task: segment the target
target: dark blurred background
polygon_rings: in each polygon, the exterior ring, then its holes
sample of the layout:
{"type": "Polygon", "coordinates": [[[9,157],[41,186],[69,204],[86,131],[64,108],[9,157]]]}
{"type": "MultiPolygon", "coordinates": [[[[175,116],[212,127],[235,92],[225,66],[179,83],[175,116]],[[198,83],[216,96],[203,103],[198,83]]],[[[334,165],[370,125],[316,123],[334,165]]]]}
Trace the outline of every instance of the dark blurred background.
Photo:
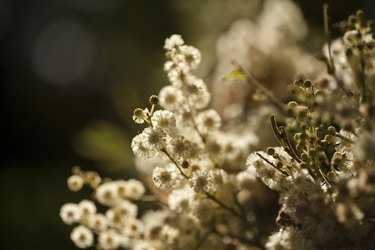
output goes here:
{"type": "MultiPolygon", "coordinates": [[[[186,41],[202,49],[204,64],[198,75],[207,76],[215,65],[215,39],[229,27],[232,21],[240,17],[254,19],[262,4],[262,0],[159,0],[155,1],[137,0],[0,0],[0,60],[1,104],[0,141],[1,145],[0,172],[0,249],[75,249],[69,238],[71,228],[63,224],[58,215],[60,206],[67,201],[77,202],[89,192],[79,194],[68,192],[66,181],[72,166],[78,165],[85,169],[97,170],[103,175],[117,178],[136,177],[129,143],[138,130],[131,120],[132,109],[147,105],[148,96],[157,93],[167,80],[162,71],[164,59],[163,44],[166,37],[173,33],[181,33],[186,41]]],[[[345,1],[329,1],[331,8],[330,13],[333,21],[340,21],[359,8],[364,9],[369,16],[374,17],[375,1],[345,1]]],[[[308,1],[298,0],[312,33],[322,35],[322,1],[308,1]]],[[[309,48],[314,52],[318,53],[322,42],[309,48]]]]}

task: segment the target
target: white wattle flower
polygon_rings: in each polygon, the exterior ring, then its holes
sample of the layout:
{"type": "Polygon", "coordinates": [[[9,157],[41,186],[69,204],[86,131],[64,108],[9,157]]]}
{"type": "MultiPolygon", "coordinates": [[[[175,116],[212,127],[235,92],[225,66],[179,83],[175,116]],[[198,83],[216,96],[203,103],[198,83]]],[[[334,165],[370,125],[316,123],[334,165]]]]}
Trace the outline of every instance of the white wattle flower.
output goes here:
{"type": "Polygon", "coordinates": [[[228,175],[224,170],[220,169],[213,169],[215,170],[211,170],[210,173],[212,177],[212,182],[214,186],[215,189],[219,189],[223,184],[227,183],[228,177],[228,175]]]}
{"type": "Polygon", "coordinates": [[[133,121],[134,121],[139,124],[143,124],[148,118],[149,111],[146,107],[146,109],[136,108],[133,113],[133,117],[132,115],[133,121]]]}
{"type": "Polygon", "coordinates": [[[206,171],[198,170],[194,172],[193,172],[192,176],[189,180],[189,183],[195,192],[207,192],[211,190],[212,188],[212,177],[210,173],[206,171]]]}
{"type": "Polygon", "coordinates": [[[269,237],[265,245],[265,249],[269,250],[290,249],[297,249],[312,250],[317,249],[317,248],[310,239],[306,238],[301,230],[298,230],[291,227],[288,227],[275,233],[270,236],[269,237]]]}
{"type": "Polygon", "coordinates": [[[106,182],[108,183],[104,183],[98,187],[95,194],[96,198],[98,201],[100,203],[107,206],[111,206],[117,203],[119,198],[117,194],[117,192],[115,184],[112,182],[106,182]]]}
{"type": "Polygon", "coordinates": [[[181,53],[183,57],[184,61],[188,66],[188,67],[192,69],[196,69],[199,64],[200,64],[201,60],[201,55],[200,51],[196,48],[192,46],[186,45],[180,47],[181,53]]]}
{"type": "Polygon", "coordinates": [[[130,219],[135,218],[137,214],[138,208],[137,206],[130,202],[126,200],[122,200],[119,204],[112,208],[107,210],[105,214],[109,222],[112,226],[121,227],[130,219]]]}
{"type": "Polygon", "coordinates": [[[155,167],[155,168],[152,173],[152,178],[156,187],[163,189],[173,187],[176,183],[177,177],[178,179],[178,173],[176,172],[176,168],[177,167],[172,164],[167,164],[169,165],[155,167]]]}
{"type": "Polygon", "coordinates": [[[183,96],[181,92],[177,87],[173,86],[166,86],[161,89],[159,93],[159,97],[160,105],[166,109],[172,111],[174,111],[180,108],[183,101],[183,96]]]}
{"type": "Polygon", "coordinates": [[[69,190],[76,192],[77,191],[81,190],[84,184],[84,181],[82,177],[78,175],[73,175],[68,178],[67,182],[69,190]]]}
{"type": "Polygon", "coordinates": [[[71,203],[67,203],[63,205],[60,210],[60,216],[64,223],[65,223],[69,225],[79,221],[82,215],[81,210],[78,206],[77,204],[71,203]]]}
{"type": "Polygon", "coordinates": [[[173,113],[169,111],[165,110],[156,110],[152,116],[152,124],[157,127],[161,129],[170,134],[173,134],[176,128],[176,119],[173,113]]]}
{"type": "Polygon", "coordinates": [[[191,206],[191,204],[194,198],[194,193],[191,188],[187,187],[180,189],[176,189],[171,192],[168,197],[168,205],[169,209],[178,213],[185,212],[189,210],[191,206]]]}
{"type": "Polygon", "coordinates": [[[108,221],[107,217],[106,217],[102,214],[95,214],[93,215],[88,217],[88,226],[94,230],[94,231],[99,232],[106,230],[108,226],[108,221]]]}
{"type": "Polygon", "coordinates": [[[87,217],[96,213],[96,207],[94,203],[92,201],[88,200],[82,200],[78,205],[79,209],[81,210],[82,216],[87,217]]]}
{"type": "Polygon", "coordinates": [[[98,240],[98,245],[100,249],[107,250],[111,250],[119,248],[119,247],[121,243],[121,236],[114,231],[110,230],[111,231],[106,231],[99,233],[98,240]]]}
{"type": "Polygon", "coordinates": [[[194,108],[200,110],[204,108],[206,108],[209,103],[211,99],[211,95],[209,91],[207,89],[203,89],[195,99],[193,104],[192,102],[192,104],[194,108]]]}
{"type": "Polygon", "coordinates": [[[142,222],[140,220],[133,218],[126,220],[125,226],[122,231],[123,235],[128,236],[132,238],[140,238],[144,230],[144,226],[142,222]]]}
{"type": "Polygon", "coordinates": [[[201,109],[206,107],[208,104],[210,100],[210,95],[207,89],[207,87],[203,80],[192,76],[188,80],[182,87],[182,89],[185,95],[188,99],[190,105],[197,109],[201,109]]]}
{"type": "Polygon", "coordinates": [[[133,199],[134,200],[138,200],[142,198],[144,196],[145,192],[145,188],[142,182],[138,180],[134,179],[129,179],[126,183],[126,193],[127,198],[133,199]]]}
{"type": "Polygon", "coordinates": [[[135,156],[141,159],[145,159],[144,160],[152,158],[156,154],[156,150],[150,148],[148,142],[147,144],[147,139],[145,136],[145,134],[141,133],[143,134],[139,134],[133,138],[131,145],[132,150],[135,156]]]}
{"type": "Polygon", "coordinates": [[[174,34],[165,40],[164,49],[168,50],[172,50],[177,48],[183,45],[184,43],[183,39],[182,39],[181,35],[175,34],[174,34]]]}
{"type": "Polygon", "coordinates": [[[154,247],[146,241],[137,241],[133,247],[132,249],[135,250],[156,250],[158,249],[154,247]]]}
{"type": "MultiPolygon", "coordinates": [[[[268,163],[261,158],[257,153],[261,154],[265,158],[271,163],[276,164],[276,160],[272,157],[266,153],[261,151],[259,152],[255,152],[250,154],[247,159],[246,164],[248,168],[249,173],[256,176],[267,186],[272,189],[280,192],[282,188],[284,177],[281,173],[268,163]]],[[[277,153],[281,153],[283,149],[279,147],[275,147],[277,153]]]]}
{"type": "Polygon", "coordinates": [[[174,61],[168,60],[164,63],[164,71],[168,73],[169,72],[172,70],[176,70],[177,69],[177,65],[174,61]]]}
{"type": "Polygon", "coordinates": [[[86,227],[81,225],[76,227],[75,227],[71,233],[70,237],[71,239],[78,248],[87,248],[91,246],[92,246],[94,240],[93,233],[86,227]]]}
{"type": "Polygon", "coordinates": [[[142,131],[143,138],[145,141],[145,146],[151,149],[160,150],[165,147],[166,137],[166,135],[164,131],[159,128],[155,128],[147,127],[149,128],[145,128],[143,132],[142,131]]]}
{"type": "Polygon", "coordinates": [[[126,200],[123,200],[114,208],[117,214],[123,216],[125,216],[129,218],[135,218],[137,215],[138,211],[138,207],[134,204],[126,200]]]}
{"type": "Polygon", "coordinates": [[[115,187],[116,191],[116,196],[120,197],[121,198],[128,198],[127,194],[129,193],[128,186],[128,185],[127,181],[123,180],[117,180],[112,182],[115,187]]]}
{"type": "Polygon", "coordinates": [[[221,119],[219,115],[216,110],[210,109],[208,110],[206,110],[199,113],[196,118],[196,122],[199,130],[201,133],[207,133],[218,130],[220,128],[221,124],[221,119]]]}
{"type": "Polygon", "coordinates": [[[179,236],[179,230],[175,228],[168,225],[164,225],[161,230],[160,237],[160,238],[164,245],[172,247],[175,249],[175,247],[173,247],[177,244],[179,236]]]}
{"type": "Polygon", "coordinates": [[[193,143],[186,139],[182,136],[178,136],[176,137],[172,137],[168,138],[168,149],[171,154],[177,160],[188,160],[196,158],[199,153],[199,149],[197,145],[193,143]]]}

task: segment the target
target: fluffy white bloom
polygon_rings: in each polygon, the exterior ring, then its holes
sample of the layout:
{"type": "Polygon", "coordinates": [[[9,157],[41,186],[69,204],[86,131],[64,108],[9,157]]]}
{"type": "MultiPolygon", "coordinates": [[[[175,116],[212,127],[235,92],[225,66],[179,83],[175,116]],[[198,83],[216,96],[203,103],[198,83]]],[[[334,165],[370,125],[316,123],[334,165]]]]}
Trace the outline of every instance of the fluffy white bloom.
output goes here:
{"type": "Polygon", "coordinates": [[[60,210],[60,216],[64,223],[68,224],[69,225],[75,222],[79,221],[82,215],[81,210],[78,206],[77,204],[71,203],[67,203],[63,205],[60,210]]]}
{"type": "Polygon", "coordinates": [[[106,250],[111,250],[119,248],[119,247],[121,243],[121,236],[114,231],[105,231],[98,234],[98,244],[101,249],[106,250]]]}
{"type": "Polygon", "coordinates": [[[173,134],[176,128],[176,119],[173,113],[169,111],[165,110],[157,110],[159,111],[155,111],[152,117],[152,121],[153,125],[163,130],[168,133],[173,134]]]}
{"type": "Polygon", "coordinates": [[[144,230],[144,234],[146,239],[153,240],[159,239],[159,236],[161,231],[162,225],[164,225],[170,213],[168,210],[148,210],[142,217],[142,221],[144,225],[145,229],[144,230]]]}
{"type": "Polygon", "coordinates": [[[164,49],[168,50],[172,50],[177,48],[183,45],[184,43],[184,42],[181,36],[177,34],[174,34],[170,36],[170,37],[165,40],[164,49]]]}
{"type": "Polygon", "coordinates": [[[211,170],[210,173],[212,177],[212,181],[213,185],[215,188],[216,189],[220,188],[222,185],[226,183],[228,179],[228,175],[224,170],[220,169],[213,169],[215,170],[211,170]]]}
{"type": "Polygon", "coordinates": [[[201,55],[200,51],[196,48],[192,46],[186,45],[180,47],[181,53],[183,57],[183,59],[187,66],[191,69],[196,69],[199,64],[200,64],[201,60],[201,55]]]}
{"type": "Polygon", "coordinates": [[[205,108],[209,103],[211,99],[211,95],[210,93],[207,89],[203,89],[195,99],[194,103],[191,105],[195,108],[199,110],[205,108]]]}
{"type": "Polygon", "coordinates": [[[121,225],[131,218],[136,218],[137,214],[138,207],[132,203],[126,200],[123,200],[116,206],[106,211],[106,216],[110,222],[114,225],[121,225]]]}
{"type": "MultiPolygon", "coordinates": [[[[259,153],[270,162],[276,164],[275,159],[269,155],[263,152],[255,152],[250,154],[246,161],[246,165],[250,174],[257,176],[262,182],[270,188],[274,190],[281,191],[282,186],[284,182],[283,181],[284,178],[281,173],[268,163],[266,162],[260,157],[256,154],[259,153]]],[[[277,153],[282,153],[283,149],[279,147],[275,147],[277,153]]]]}
{"type": "Polygon", "coordinates": [[[178,64],[171,60],[167,60],[164,64],[164,68],[163,68],[166,73],[167,71],[167,73],[174,70],[178,70],[178,64]]]}
{"type": "Polygon", "coordinates": [[[145,144],[147,148],[152,149],[159,150],[165,147],[166,135],[164,131],[159,128],[154,128],[148,127],[147,129],[146,127],[142,133],[144,141],[145,139],[145,144]]]}
{"type": "Polygon", "coordinates": [[[172,247],[176,245],[178,241],[179,233],[178,229],[175,228],[168,225],[164,225],[161,231],[160,238],[164,244],[168,246],[172,246],[172,247]]]}
{"type": "Polygon", "coordinates": [[[151,245],[150,244],[150,243],[143,241],[137,241],[133,247],[132,249],[135,250],[156,250],[156,248],[155,248],[151,245]]]}
{"type": "Polygon", "coordinates": [[[176,115],[177,115],[177,126],[182,128],[183,127],[190,127],[194,125],[193,120],[193,116],[194,118],[193,112],[189,109],[184,108],[180,109],[176,115]]]}
{"type": "Polygon", "coordinates": [[[193,143],[182,136],[178,136],[176,137],[172,137],[168,138],[168,146],[167,146],[170,153],[176,160],[189,160],[194,159],[199,157],[200,151],[200,150],[197,144],[193,143]]]}
{"type": "Polygon", "coordinates": [[[144,134],[142,133],[143,134],[139,134],[133,138],[131,145],[132,150],[135,156],[141,159],[145,159],[144,160],[152,158],[154,155],[155,157],[156,150],[154,149],[149,148],[149,146],[146,139],[144,134]]]}
{"type": "Polygon", "coordinates": [[[188,99],[190,105],[197,109],[201,109],[206,107],[210,101],[210,94],[207,89],[207,87],[203,80],[199,79],[195,77],[191,77],[187,83],[182,88],[184,93],[188,99]]]}
{"type": "Polygon", "coordinates": [[[215,131],[220,128],[221,124],[221,119],[217,111],[213,110],[214,109],[210,109],[201,112],[197,115],[196,120],[197,125],[200,132],[205,133],[215,131]]]}
{"type": "Polygon", "coordinates": [[[189,183],[195,192],[207,192],[211,190],[212,186],[212,177],[210,173],[206,171],[198,170],[194,172],[193,172],[192,176],[189,180],[189,183]]]}
{"type": "Polygon", "coordinates": [[[167,74],[168,79],[171,84],[176,87],[180,89],[186,83],[194,76],[190,74],[189,70],[190,70],[186,63],[182,62],[175,62],[177,63],[176,68],[172,68],[167,74]]]}
{"type": "Polygon", "coordinates": [[[185,211],[186,211],[190,208],[191,204],[192,201],[194,197],[194,193],[191,188],[187,187],[180,189],[176,189],[171,192],[168,197],[168,207],[172,210],[177,212],[178,213],[185,211]]]}
{"type": "Polygon", "coordinates": [[[88,226],[94,230],[94,231],[99,232],[106,230],[108,226],[108,221],[107,217],[102,214],[95,214],[88,217],[88,226]]]}
{"type": "Polygon", "coordinates": [[[176,166],[173,165],[175,164],[167,164],[169,165],[155,167],[152,173],[152,178],[156,187],[163,189],[173,187],[176,183],[177,177],[178,179],[178,174],[176,171],[176,166]]]}
{"type": "Polygon", "coordinates": [[[94,203],[92,201],[88,200],[82,200],[78,205],[79,209],[81,210],[82,216],[86,217],[90,215],[92,215],[96,213],[96,207],[94,203]]]}
{"type": "Polygon", "coordinates": [[[122,231],[124,236],[129,236],[132,238],[140,238],[144,230],[144,226],[142,222],[140,220],[133,218],[126,220],[125,226],[122,231]]]}
{"type": "Polygon", "coordinates": [[[174,111],[180,108],[183,101],[183,96],[181,90],[174,86],[166,86],[161,89],[159,93],[159,101],[161,106],[168,110],[173,111],[174,111]]]}
{"type": "Polygon", "coordinates": [[[116,196],[122,198],[128,198],[128,192],[129,194],[128,185],[127,181],[123,180],[117,180],[112,182],[116,191],[116,196]]]}
{"type": "Polygon", "coordinates": [[[271,250],[292,249],[296,249],[313,250],[318,249],[312,242],[312,241],[308,239],[299,231],[290,227],[287,228],[273,234],[269,237],[267,242],[265,246],[267,250],[271,250]]]}
{"type": "Polygon", "coordinates": [[[70,237],[71,239],[78,248],[86,248],[90,247],[93,243],[93,233],[86,227],[81,225],[76,227],[72,230],[70,237]]]}
{"type": "Polygon", "coordinates": [[[139,124],[143,124],[148,118],[149,110],[147,108],[143,109],[139,108],[136,108],[133,113],[133,117],[132,115],[133,121],[134,121],[139,124]]]}
{"type": "Polygon", "coordinates": [[[200,147],[199,147],[197,143],[194,143],[189,141],[189,146],[187,148],[186,155],[185,153],[186,159],[191,160],[196,160],[200,158],[201,156],[202,151],[200,147]]]}
{"type": "Polygon", "coordinates": [[[77,191],[81,190],[84,184],[84,181],[82,177],[78,175],[73,175],[68,178],[67,182],[69,190],[76,192],[77,191]]]}
{"type": "Polygon", "coordinates": [[[122,215],[127,216],[131,218],[135,218],[137,215],[138,207],[134,204],[126,200],[123,200],[122,202],[118,204],[115,208],[116,212],[122,215]]]}
{"type": "Polygon", "coordinates": [[[108,183],[104,183],[97,188],[96,193],[96,197],[98,201],[102,204],[107,206],[111,206],[117,203],[119,198],[117,195],[116,185],[112,182],[106,182],[108,183]]]}
{"type": "Polygon", "coordinates": [[[138,180],[134,179],[130,179],[126,182],[127,190],[127,197],[134,200],[138,200],[142,198],[144,196],[145,190],[143,183],[138,180]]]}

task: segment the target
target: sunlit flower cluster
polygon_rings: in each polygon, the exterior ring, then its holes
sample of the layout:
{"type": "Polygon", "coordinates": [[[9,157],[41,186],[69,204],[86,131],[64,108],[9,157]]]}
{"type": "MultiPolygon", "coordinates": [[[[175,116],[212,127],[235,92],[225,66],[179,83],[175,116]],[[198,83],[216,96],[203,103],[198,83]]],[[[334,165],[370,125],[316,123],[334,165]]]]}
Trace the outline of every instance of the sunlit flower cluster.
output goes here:
{"type": "MultiPolygon", "coordinates": [[[[165,40],[166,60],[164,68],[170,83],[149,99],[149,107],[135,108],[132,119],[144,129],[131,142],[137,167],[143,171],[141,180],[115,180],[103,179],[96,173],[75,168],[67,183],[70,190],[76,192],[87,186],[93,189],[93,201],[83,200],[78,203],[66,203],[61,207],[60,216],[64,223],[74,226],[70,238],[79,249],[96,245],[98,249],[221,249],[374,249],[375,183],[374,100],[375,60],[373,31],[375,22],[366,20],[361,10],[342,23],[342,36],[335,40],[330,37],[328,11],[324,5],[325,29],[327,40],[322,53],[304,72],[304,66],[313,56],[298,49],[296,42],[303,38],[307,31],[298,8],[290,1],[268,0],[256,25],[266,29],[258,30],[253,24],[242,21],[234,29],[238,31],[244,28],[254,30],[254,39],[246,32],[238,33],[231,31],[219,40],[219,58],[230,51],[229,38],[240,36],[235,45],[243,38],[242,45],[246,52],[223,79],[236,82],[230,90],[244,91],[241,103],[233,96],[220,103],[218,112],[211,103],[211,95],[205,81],[192,73],[201,63],[201,52],[196,48],[186,44],[180,35],[173,35],[165,40]],[[297,60],[276,75],[302,73],[292,84],[285,84],[285,77],[280,80],[286,87],[281,94],[260,81],[246,69],[256,62],[247,53],[257,50],[257,60],[289,57],[297,60]],[[256,105],[256,112],[241,111],[242,120],[236,115],[222,118],[222,113],[239,110],[233,104],[246,108],[246,102],[256,105]],[[282,41],[285,51],[276,55],[271,54],[282,41]],[[263,97],[259,103],[248,94],[253,92],[263,97]],[[282,14],[285,7],[290,12],[291,18],[282,14]],[[261,42],[263,38],[272,36],[276,40],[261,42]]],[[[241,49],[233,54],[240,57],[241,49]]],[[[229,59],[220,59],[224,65],[229,59]]]]}

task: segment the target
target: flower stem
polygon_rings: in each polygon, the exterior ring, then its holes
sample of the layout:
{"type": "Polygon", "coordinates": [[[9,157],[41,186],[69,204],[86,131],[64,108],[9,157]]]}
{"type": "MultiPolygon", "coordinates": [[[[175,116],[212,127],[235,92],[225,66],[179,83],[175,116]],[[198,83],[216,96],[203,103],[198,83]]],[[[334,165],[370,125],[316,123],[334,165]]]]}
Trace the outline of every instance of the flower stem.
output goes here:
{"type": "Polygon", "coordinates": [[[243,216],[237,212],[237,211],[230,207],[225,204],[214,196],[207,192],[205,192],[206,196],[210,199],[212,200],[216,203],[221,207],[226,210],[230,212],[234,215],[242,219],[243,219],[243,216]]]}
{"type": "Polygon", "coordinates": [[[181,174],[187,179],[189,179],[189,178],[182,170],[179,165],[168,152],[164,147],[161,151],[173,162],[181,174]]]}

